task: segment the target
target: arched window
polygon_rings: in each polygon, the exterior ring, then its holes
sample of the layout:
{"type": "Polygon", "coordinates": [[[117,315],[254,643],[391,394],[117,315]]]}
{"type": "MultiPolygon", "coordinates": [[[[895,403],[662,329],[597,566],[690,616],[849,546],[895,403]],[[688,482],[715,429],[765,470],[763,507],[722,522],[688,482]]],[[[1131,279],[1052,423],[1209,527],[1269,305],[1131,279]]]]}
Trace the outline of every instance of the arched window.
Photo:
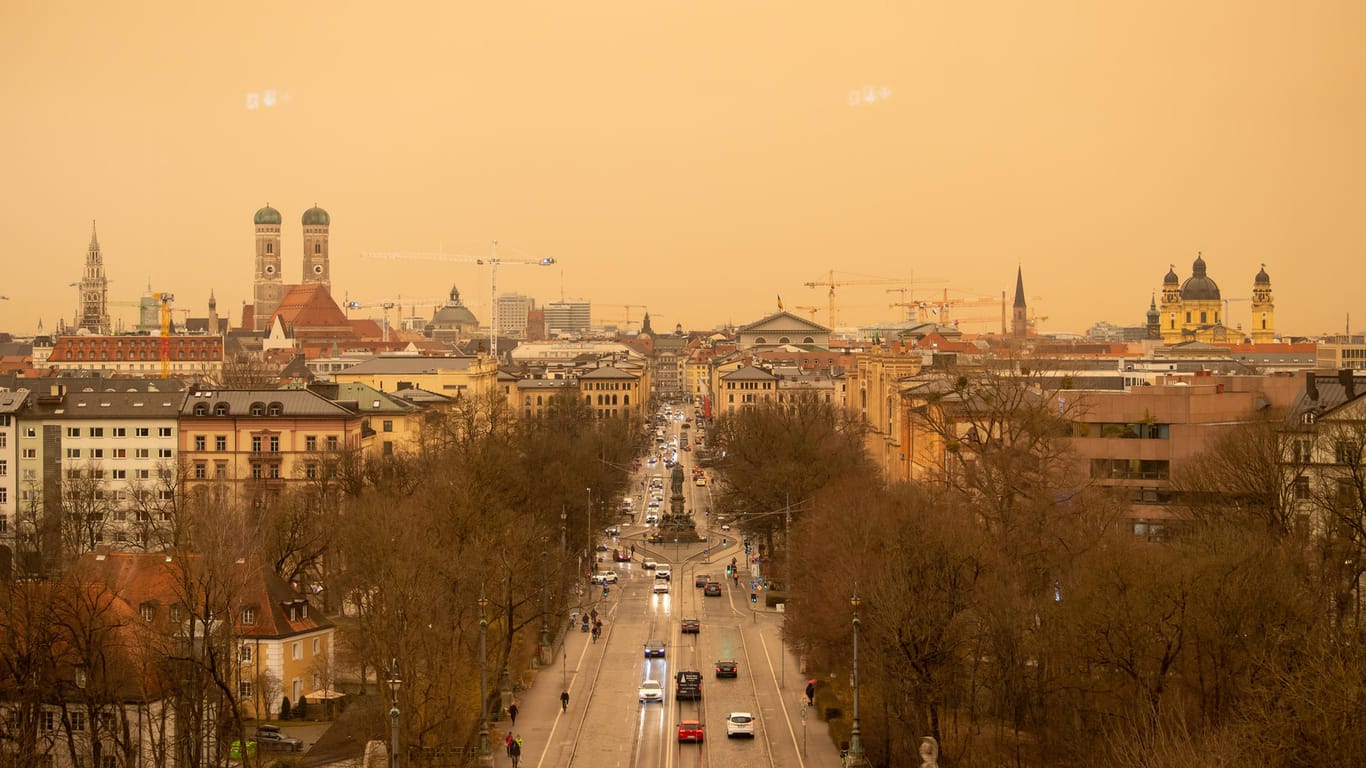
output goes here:
{"type": "Polygon", "coordinates": [[[268,407],[268,415],[273,416],[280,416],[283,412],[283,405],[279,402],[271,402],[268,407]]]}
{"type": "Polygon", "coordinates": [[[540,406],[541,405],[543,404],[543,399],[541,395],[536,396],[536,405],[540,406]]]}
{"type": "Polygon", "coordinates": [[[813,337],[807,336],[809,337],[804,337],[803,342],[805,344],[814,344],[814,340],[813,337]]]}
{"type": "Polygon", "coordinates": [[[778,343],[783,344],[789,344],[790,342],[789,337],[784,336],[779,338],[778,343]]]}
{"type": "Polygon", "coordinates": [[[194,416],[204,416],[208,415],[208,403],[196,403],[193,410],[194,416]]]}
{"type": "Polygon", "coordinates": [[[225,416],[229,415],[229,404],[221,401],[214,404],[214,415],[219,416],[225,416]]]}
{"type": "Polygon", "coordinates": [[[315,242],[314,249],[314,254],[321,254],[321,242],[315,242]]]}
{"type": "Polygon", "coordinates": [[[630,395],[628,394],[624,395],[623,396],[623,405],[628,406],[630,405],[630,399],[629,401],[630,395]]]}
{"type": "Polygon", "coordinates": [[[266,405],[260,401],[251,403],[249,410],[250,416],[264,416],[266,411],[266,405]]]}
{"type": "Polygon", "coordinates": [[[755,343],[758,344],[763,344],[767,343],[765,337],[759,337],[755,339],[755,343]]]}

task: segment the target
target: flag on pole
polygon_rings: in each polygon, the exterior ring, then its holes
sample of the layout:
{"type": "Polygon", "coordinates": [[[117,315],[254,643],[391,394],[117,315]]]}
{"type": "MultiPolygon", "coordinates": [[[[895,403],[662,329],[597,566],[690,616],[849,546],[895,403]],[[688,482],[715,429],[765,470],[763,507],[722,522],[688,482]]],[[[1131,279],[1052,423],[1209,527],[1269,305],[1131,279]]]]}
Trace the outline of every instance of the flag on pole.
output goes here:
{"type": "Polygon", "coordinates": [[[777,296],[777,307],[781,312],[784,308],[780,293],[777,296]]]}

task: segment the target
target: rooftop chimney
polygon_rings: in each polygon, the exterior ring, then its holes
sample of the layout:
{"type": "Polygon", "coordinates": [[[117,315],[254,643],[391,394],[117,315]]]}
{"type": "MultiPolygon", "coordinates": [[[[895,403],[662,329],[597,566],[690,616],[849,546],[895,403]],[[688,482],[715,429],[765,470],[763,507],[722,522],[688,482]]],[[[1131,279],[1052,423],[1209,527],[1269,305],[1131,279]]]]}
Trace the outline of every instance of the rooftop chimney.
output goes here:
{"type": "Polygon", "coordinates": [[[1316,401],[1319,399],[1319,394],[1316,381],[1316,374],[1313,372],[1306,372],[1305,377],[1305,386],[1306,394],[1311,400],[1316,401]]]}
{"type": "Polygon", "coordinates": [[[1345,390],[1345,399],[1349,401],[1355,398],[1355,378],[1352,369],[1343,369],[1338,372],[1339,382],[1345,390]]]}

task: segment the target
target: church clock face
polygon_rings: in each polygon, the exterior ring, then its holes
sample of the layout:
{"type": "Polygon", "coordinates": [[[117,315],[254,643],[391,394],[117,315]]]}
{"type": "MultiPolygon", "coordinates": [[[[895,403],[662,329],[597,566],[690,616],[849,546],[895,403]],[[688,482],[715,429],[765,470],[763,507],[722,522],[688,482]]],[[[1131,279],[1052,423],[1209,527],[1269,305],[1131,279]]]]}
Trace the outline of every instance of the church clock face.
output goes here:
{"type": "Polygon", "coordinates": [[[265,268],[265,272],[267,275],[274,274],[275,270],[274,265],[267,265],[265,268]]]}
{"type": "Polygon", "coordinates": [[[323,265],[315,265],[313,268],[314,273],[320,275],[323,273],[323,265]]]}

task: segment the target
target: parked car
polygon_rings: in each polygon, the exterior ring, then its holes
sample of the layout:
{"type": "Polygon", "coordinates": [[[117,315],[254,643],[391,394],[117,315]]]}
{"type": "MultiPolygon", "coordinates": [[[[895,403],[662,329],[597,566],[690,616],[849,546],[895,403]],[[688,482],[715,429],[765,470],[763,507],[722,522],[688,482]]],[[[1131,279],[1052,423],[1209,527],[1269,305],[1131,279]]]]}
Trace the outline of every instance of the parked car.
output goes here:
{"type": "Polygon", "coordinates": [[[664,641],[660,640],[647,640],[644,644],[644,656],[648,658],[653,657],[657,657],[661,658],[665,657],[666,651],[666,645],[664,641]]]}
{"type": "Polygon", "coordinates": [[[720,596],[722,595],[720,583],[713,581],[706,583],[704,589],[704,596],[720,596]]]}
{"type": "Polygon", "coordinates": [[[691,633],[696,634],[700,632],[700,620],[696,618],[683,618],[681,621],[681,633],[691,633]]]}
{"type": "Polygon", "coordinates": [[[257,728],[255,739],[258,747],[263,750],[293,751],[298,752],[303,751],[303,743],[300,739],[286,735],[277,726],[263,725],[257,728]]]}
{"type": "Polygon", "coordinates": [[[682,720],[678,726],[678,742],[683,742],[700,743],[704,741],[704,727],[698,720],[682,720]]]}
{"type": "Polygon", "coordinates": [[[648,679],[643,681],[639,689],[639,698],[641,702],[660,701],[664,701],[664,693],[663,688],[660,682],[652,679],[648,679]]]}
{"type": "Polygon", "coordinates": [[[752,738],[755,736],[754,723],[754,718],[751,713],[743,712],[731,712],[726,720],[727,736],[729,738],[737,736],[747,736],[752,738]]]}
{"type": "Polygon", "coordinates": [[[738,678],[738,663],[734,660],[724,659],[716,661],[716,669],[715,676],[718,678],[738,678]]]}

